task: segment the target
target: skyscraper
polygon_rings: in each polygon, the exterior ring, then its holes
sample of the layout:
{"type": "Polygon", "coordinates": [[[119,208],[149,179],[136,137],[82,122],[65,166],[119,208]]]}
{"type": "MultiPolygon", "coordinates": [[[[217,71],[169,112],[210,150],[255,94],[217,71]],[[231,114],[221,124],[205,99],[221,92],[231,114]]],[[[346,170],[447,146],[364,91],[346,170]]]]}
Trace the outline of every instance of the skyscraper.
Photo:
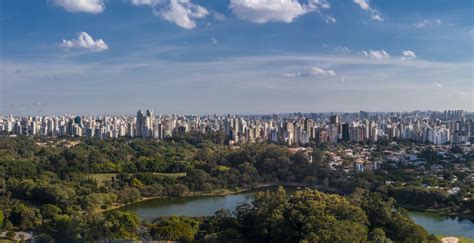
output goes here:
{"type": "Polygon", "coordinates": [[[136,131],[135,133],[137,137],[143,137],[144,123],[144,115],[142,111],[140,110],[138,110],[136,117],[136,131]]]}

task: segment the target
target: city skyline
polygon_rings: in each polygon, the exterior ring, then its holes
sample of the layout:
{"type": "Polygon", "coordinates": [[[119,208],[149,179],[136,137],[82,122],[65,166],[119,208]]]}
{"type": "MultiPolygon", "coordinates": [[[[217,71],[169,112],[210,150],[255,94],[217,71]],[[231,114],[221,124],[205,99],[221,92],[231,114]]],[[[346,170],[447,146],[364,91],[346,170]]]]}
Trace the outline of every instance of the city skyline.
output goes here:
{"type": "Polygon", "coordinates": [[[471,135],[474,125],[468,114],[462,110],[452,110],[440,112],[432,111],[416,111],[408,113],[374,113],[362,111],[358,113],[332,114],[316,114],[318,113],[260,116],[217,115],[209,116],[154,115],[150,109],[145,112],[138,110],[135,116],[68,116],[50,117],[46,116],[36,117],[0,117],[0,135],[26,135],[46,137],[68,137],[113,138],[123,137],[136,138],[151,138],[160,140],[194,132],[205,134],[216,132],[223,134],[230,145],[250,143],[280,142],[291,146],[296,145],[307,145],[311,141],[319,143],[358,142],[372,141],[376,142],[380,139],[398,139],[432,143],[437,145],[452,144],[469,144],[471,140],[471,135]]]}
{"type": "Polygon", "coordinates": [[[0,3],[1,54],[0,87],[0,114],[27,115],[56,114],[134,114],[138,107],[148,107],[161,114],[263,114],[305,112],[334,112],[438,110],[462,109],[472,112],[474,107],[473,90],[473,45],[474,29],[472,18],[473,3],[467,0],[449,1],[409,1],[353,0],[349,1],[333,0],[253,0],[206,1],[202,0],[86,0],[82,1],[56,0],[26,1],[7,0],[0,3]]]}
{"type": "Polygon", "coordinates": [[[153,113],[155,117],[166,116],[174,116],[193,117],[227,116],[250,117],[261,117],[277,115],[278,116],[307,115],[345,115],[358,114],[361,112],[368,112],[372,114],[397,114],[422,113],[441,113],[447,111],[463,111],[468,116],[474,116],[474,111],[472,111],[461,109],[455,109],[433,110],[429,109],[419,110],[387,111],[372,111],[368,110],[348,111],[309,111],[305,112],[301,111],[267,113],[235,113],[231,112],[213,113],[184,113],[172,112],[168,113],[158,112],[153,108],[136,109],[132,112],[114,113],[99,112],[95,113],[78,113],[70,112],[60,113],[56,112],[46,113],[40,113],[36,114],[32,113],[26,114],[14,114],[0,113],[0,117],[37,117],[64,116],[97,117],[106,116],[125,117],[136,116],[137,111],[143,111],[141,112],[149,111],[153,113]]]}

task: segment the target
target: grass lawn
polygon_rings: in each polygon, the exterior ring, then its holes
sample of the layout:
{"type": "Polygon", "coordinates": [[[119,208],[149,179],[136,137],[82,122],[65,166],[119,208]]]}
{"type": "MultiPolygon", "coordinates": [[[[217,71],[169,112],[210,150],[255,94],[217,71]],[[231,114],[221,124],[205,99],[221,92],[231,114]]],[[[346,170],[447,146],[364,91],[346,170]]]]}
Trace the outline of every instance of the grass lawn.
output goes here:
{"type": "MultiPolygon", "coordinates": [[[[98,182],[99,185],[104,185],[104,182],[109,181],[111,181],[113,177],[114,177],[118,174],[116,173],[99,173],[95,174],[89,174],[88,176],[94,179],[98,182]]],[[[186,176],[186,174],[185,172],[181,173],[163,173],[155,172],[152,174],[162,176],[176,178],[186,176]]]]}
{"type": "Polygon", "coordinates": [[[113,177],[115,177],[117,173],[100,173],[96,174],[89,174],[88,176],[97,181],[98,185],[104,185],[104,182],[107,181],[111,181],[113,177]]]}
{"type": "Polygon", "coordinates": [[[178,173],[165,173],[155,172],[152,174],[156,175],[160,175],[162,176],[176,178],[186,176],[186,172],[178,173]]]}

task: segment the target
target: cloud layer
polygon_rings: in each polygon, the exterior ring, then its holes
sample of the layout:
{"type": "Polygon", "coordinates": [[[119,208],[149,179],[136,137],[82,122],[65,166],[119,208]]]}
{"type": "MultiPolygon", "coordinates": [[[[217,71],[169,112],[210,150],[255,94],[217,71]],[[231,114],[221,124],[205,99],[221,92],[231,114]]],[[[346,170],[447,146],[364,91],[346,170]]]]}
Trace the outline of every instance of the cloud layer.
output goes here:
{"type": "MultiPolygon", "coordinates": [[[[269,22],[276,22],[291,23],[297,18],[311,12],[318,12],[326,23],[336,23],[336,18],[330,15],[322,14],[321,9],[330,9],[330,4],[325,0],[230,0],[229,7],[234,15],[238,18],[252,22],[261,24],[269,22]]],[[[151,6],[154,15],[166,20],[186,29],[194,29],[197,25],[196,21],[211,14],[216,19],[221,21],[226,19],[225,15],[215,11],[209,10],[198,4],[192,3],[192,0],[129,0],[131,4],[136,6],[143,5],[151,6]]],[[[104,0],[51,0],[54,5],[62,7],[69,12],[76,12],[99,13],[103,12],[105,8],[104,0]]],[[[369,0],[352,0],[362,9],[371,13],[373,20],[383,21],[381,14],[374,8],[369,5],[369,0]]],[[[423,22],[417,25],[427,25],[431,22],[423,22]]]]}
{"type": "Polygon", "coordinates": [[[383,60],[381,59],[386,59],[390,58],[390,55],[384,50],[369,50],[367,51],[363,51],[364,56],[368,57],[372,59],[383,60]]]}
{"type": "Polygon", "coordinates": [[[52,3],[57,6],[59,6],[65,9],[66,11],[71,12],[79,12],[96,13],[100,13],[104,11],[105,7],[103,0],[53,0],[52,3]]]}
{"type": "MultiPolygon", "coordinates": [[[[325,8],[329,8],[331,6],[324,0],[311,0],[306,3],[302,3],[297,0],[231,0],[230,5],[231,10],[238,18],[257,23],[278,22],[291,23],[296,18],[310,12],[325,8]]],[[[330,17],[327,21],[335,22],[334,18],[330,17]]]]}
{"type": "Polygon", "coordinates": [[[77,39],[67,40],[63,40],[60,46],[67,50],[76,48],[79,49],[84,49],[97,52],[103,51],[108,49],[110,47],[101,39],[94,40],[89,34],[85,32],[81,32],[80,34],[79,32],[77,39]]]}
{"type": "Polygon", "coordinates": [[[287,73],[282,74],[283,77],[290,77],[288,78],[297,77],[323,77],[336,76],[336,72],[330,69],[325,69],[317,67],[313,67],[303,72],[299,72],[287,73]]]}
{"type": "MultiPolygon", "coordinates": [[[[133,0],[130,2],[134,5],[147,5],[152,6],[153,14],[160,17],[181,27],[187,29],[194,29],[197,25],[195,20],[203,18],[209,15],[209,11],[205,8],[197,4],[192,3],[190,0],[133,0]]],[[[221,19],[223,17],[217,13],[217,18],[221,19]]]]}

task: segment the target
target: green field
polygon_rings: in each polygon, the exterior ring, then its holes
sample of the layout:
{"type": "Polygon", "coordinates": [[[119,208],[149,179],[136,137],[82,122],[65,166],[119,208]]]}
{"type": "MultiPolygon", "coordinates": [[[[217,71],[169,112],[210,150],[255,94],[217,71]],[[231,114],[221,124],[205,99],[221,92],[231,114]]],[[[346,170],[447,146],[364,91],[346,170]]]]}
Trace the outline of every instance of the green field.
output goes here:
{"type": "MultiPolygon", "coordinates": [[[[117,174],[118,173],[97,173],[95,174],[89,174],[88,176],[97,181],[99,185],[105,185],[103,184],[107,181],[111,181],[117,174]]],[[[186,176],[186,174],[185,172],[181,173],[165,173],[155,172],[152,174],[162,176],[176,178],[186,176]]]]}

